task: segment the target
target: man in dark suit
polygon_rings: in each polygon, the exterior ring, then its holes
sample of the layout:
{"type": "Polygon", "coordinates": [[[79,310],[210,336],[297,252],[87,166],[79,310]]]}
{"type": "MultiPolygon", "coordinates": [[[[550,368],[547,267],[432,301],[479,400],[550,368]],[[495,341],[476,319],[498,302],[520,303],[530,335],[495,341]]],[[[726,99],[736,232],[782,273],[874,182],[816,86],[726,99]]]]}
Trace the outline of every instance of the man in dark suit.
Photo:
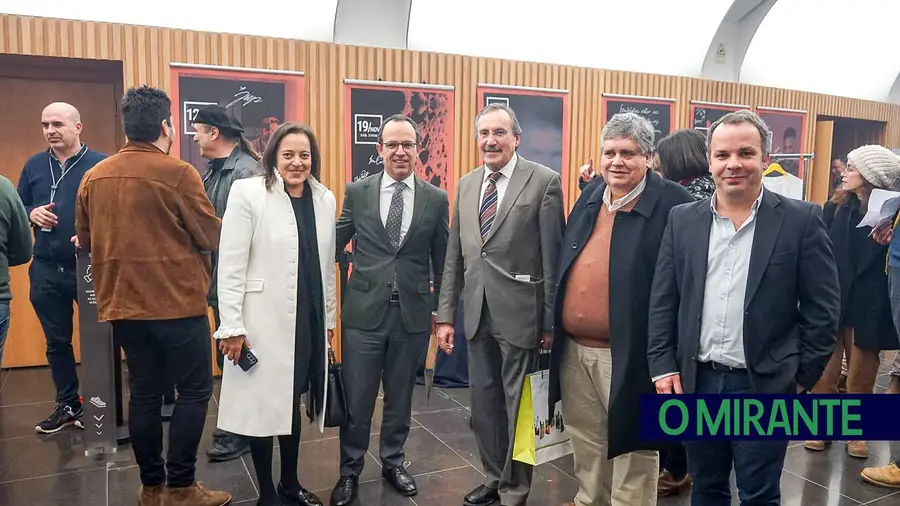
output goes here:
{"type": "Polygon", "coordinates": [[[464,326],[468,347],[473,426],[486,478],[483,484],[465,496],[466,506],[486,506],[499,500],[505,506],[525,506],[530,488],[533,467],[511,459],[520,397],[526,376],[534,370],[539,346],[549,348],[552,337],[557,261],[565,224],[560,175],[550,168],[525,159],[516,153],[522,132],[513,110],[503,104],[494,103],[487,106],[476,116],[476,134],[485,164],[464,176],[459,181],[445,267],[446,282],[440,295],[437,335],[441,348],[448,354],[452,352],[456,311],[462,294],[464,326]]]}
{"type": "Polygon", "coordinates": [[[449,208],[447,192],[415,177],[415,166],[418,159],[421,138],[416,122],[402,114],[385,119],[379,131],[377,149],[384,162],[384,171],[347,185],[342,212],[336,226],[336,250],[340,251],[356,236],[352,273],[346,287],[342,309],[342,369],[351,420],[341,428],[341,476],[332,492],[331,505],[338,506],[350,504],[357,495],[358,481],[369,445],[371,421],[380,382],[384,390],[384,403],[380,442],[380,455],[385,479],[402,495],[416,495],[416,484],[404,467],[404,445],[410,428],[412,395],[418,369],[433,326],[432,313],[436,308],[436,295],[432,295],[431,278],[433,273],[435,294],[439,295],[449,230],[448,220],[449,208]]]}
{"type": "MultiPolygon", "coordinates": [[[[838,277],[831,246],[819,206],[762,190],[762,170],[767,166],[772,133],[758,115],[746,110],[728,114],[712,125],[708,133],[710,169],[717,188],[712,198],[673,209],[661,245],[652,291],[649,326],[649,371],[659,394],[789,394],[811,390],[821,376],[835,346],[840,304],[838,277]]],[[[730,471],[733,465],[742,504],[777,505],[781,502],[780,479],[788,441],[713,441],[686,442],[690,473],[693,478],[692,505],[699,506],[731,504],[730,471]]]]}

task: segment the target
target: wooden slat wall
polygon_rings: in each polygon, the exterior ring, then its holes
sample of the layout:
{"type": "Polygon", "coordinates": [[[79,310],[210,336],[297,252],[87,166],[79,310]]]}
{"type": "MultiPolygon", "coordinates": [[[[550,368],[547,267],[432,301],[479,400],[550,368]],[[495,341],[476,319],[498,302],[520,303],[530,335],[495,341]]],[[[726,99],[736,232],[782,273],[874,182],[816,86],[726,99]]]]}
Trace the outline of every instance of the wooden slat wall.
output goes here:
{"type": "MultiPolygon", "coordinates": [[[[0,15],[0,53],[122,60],[124,65],[124,85],[146,84],[169,89],[168,62],[304,71],[307,77],[307,121],[321,139],[325,163],[324,181],[341,199],[344,183],[345,143],[342,81],[346,78],[453,85],[456,90],[456,178],[479,163],[472,126],[477,109],[476,87],[478,82],[570,90],[572,112],[570,158],[574,167],[598,153],[601,124],[601,93],[610,93],[675,98],[676,129],[689,127],[690,100],[807,110],[806,152],[812,152],[817,115],[874,120],[888,123],[885,133],[867,141],[880,142],[892,147],[900,146],[900,105],[741,84],[695,79],[493,59],[281,39],[102,23],[0,15]]],[[[569,188],[576,192],[575,170],[569,188]]]]}

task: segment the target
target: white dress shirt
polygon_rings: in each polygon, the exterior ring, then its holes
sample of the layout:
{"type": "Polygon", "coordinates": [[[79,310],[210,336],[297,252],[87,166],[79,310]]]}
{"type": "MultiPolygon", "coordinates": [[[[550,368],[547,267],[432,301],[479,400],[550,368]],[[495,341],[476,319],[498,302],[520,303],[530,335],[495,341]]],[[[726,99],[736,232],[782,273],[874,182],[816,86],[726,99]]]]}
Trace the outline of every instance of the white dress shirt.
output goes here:
{"type": "MultiPolygon", "coordinates": [[[[751,208],[751,214],[736,231],[731,219],[719,214],[716,208],[716,194],[711,197],[710,202],[713,218],[709,234],[707,269],[702,310],[697,362],[715,362],[722,365],[739,368],[747,368],[744,350],[743,319],[750,260],[755,232],[757,211],[762,199],[763,189],[751,208]]],[[[653,377],[654,381],[679,373],[674,372],[653,377]]]]}
{"type": "MultiPolygon", "coordinates": [[[[402,243],[412,221],[415,191],[414,171],[410,175],[401,182],[405,184],[403,191],[403,208],[400,233],[400,242],[402,243]]],[[[381,178],[380,199],[380,216],[383,224],[386,224],[387,219],[394,191],[394,183],[398,182],[385,171],[384,171],[381,178]]]]}
{"type": "Polygon", "coordinates": [[[631,203],[634,200],[641,195],[645,188],[646,184],[646,174],[644,177],[634,189],[621,198],[611,202],[612,196],[610,188],[608,184],[603,195],[603,201],[609,212],[615,212],[631,203]]]}
{"type": "MultiPolygon", "coordinates": [[[[499,208],[504,196],[518,159],[518,155],[514,154],[511,160],[499,171],[501,175],[495,184],[497,191],[497,208],[499,208]]],[[[493,171],[485,165],[478,205],[479,209],[483,201],[485,193],[489,183],[488,177],[493,171]]]]}

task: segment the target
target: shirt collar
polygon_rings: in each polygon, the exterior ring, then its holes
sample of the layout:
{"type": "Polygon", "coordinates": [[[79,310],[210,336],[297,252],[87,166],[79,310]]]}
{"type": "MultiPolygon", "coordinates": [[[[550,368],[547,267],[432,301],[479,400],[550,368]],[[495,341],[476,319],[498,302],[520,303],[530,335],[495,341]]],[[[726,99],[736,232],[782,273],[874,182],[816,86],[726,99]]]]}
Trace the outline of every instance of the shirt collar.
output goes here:
{"type": "MultiPolygon", "coordinates": [[[[78,158],[82,153],[86,151],[87,145],[82,142],[79,150],[68,159],[66,161],[67,163],[73,160],[78,158]]],[[[52,148],[48,148],[47,153],[51,157],[53,161],[57,162],[58,165],[60,162],[53,151],[52,148]]]]}
{"type": "MultiPolygon", "coordinates": [[[[763,187],[751,207],[751,214],[755,215],[761,203],[763,197],[764,187],[763,187]]],[[[716,205],[716,200],[717,192],[714,192],[710,200],[710,205],[713,215],[720,218],[725,218],[717,212],[716,205]]]]}
{"type": "MultiPolygon", "coordinates": [[[[518,160],[518,156],[515,152],[513,156],[510,160],[504,167],[499,170],[500,173],[508,179],[511,179],[512,174],[514,170],[518,160]]],[[[485,169],[483,177],[483,182],[487,181],[488,176],[493,172],[494,172],[485,165],[485,169]]]]}
{"type": "Polygon", "coordinates": [[[611,203],[612,196],[610,187],[607,185],[603,195],[603,201],[609,211],[614,212],[626,206],[639,197],[646,187],[647,175],[645,175],[635,188],[623,197],[611,203]]]}
{"type": "MultiPolygon", "coordinates": [[[[390,187],[396,182],[398,182],[385,171],[384,170],[381,180],[381,187],[382,189],[390,187]]],[[[411,172],[409,176],[408,176],[400,182],[404,183],[407,187],[414,190],[414,183],[415,173],[411,172]]]]}

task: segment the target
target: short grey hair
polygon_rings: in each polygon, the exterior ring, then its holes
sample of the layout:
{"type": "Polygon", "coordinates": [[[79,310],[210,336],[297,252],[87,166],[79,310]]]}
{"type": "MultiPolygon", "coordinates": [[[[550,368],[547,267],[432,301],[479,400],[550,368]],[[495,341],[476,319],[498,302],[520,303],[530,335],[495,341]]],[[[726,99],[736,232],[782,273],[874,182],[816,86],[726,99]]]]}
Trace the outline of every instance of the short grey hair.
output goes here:
{"type": "Polygon", "coordinates": [[[494,102],[484,107],[476,116],[474,126],[475,136],[478,137],[478,127],[477,125],[480,118],[486,114],[497,111],[504,111],[510,116],[512,125],[512,131],[515,135],[522,136],[522,129],[515,113],[511,107],[504,103],[500,102],[494,102]]]}
{"type": "Polygon", "coordinates": [[[618,138],[623,138],[630,139],[636,142],[640,150],[641,154],[648,155],[653,151],[654,145],[655,129],[652,123],[644,117],[638,114],[631,112],[615,114],[606,124],[602,129],[600,138],[601,143],[606,140],[618,138]]]}
{"type": "Polygon", "coordinates": [[[733,125],[746,124],[751,124],[757,129],[760,135],[762,154],[762,159],[766,160],[771,153],[772,139],[772,133],[768,126],[760,116],[749,110],[744,109],[727,114],[712,124],[709,129],[707,135],[707,148],[709,156],[712,157],[714,153],[710,150],[711,140],[717,127],[723,124],[733,125]]]}

